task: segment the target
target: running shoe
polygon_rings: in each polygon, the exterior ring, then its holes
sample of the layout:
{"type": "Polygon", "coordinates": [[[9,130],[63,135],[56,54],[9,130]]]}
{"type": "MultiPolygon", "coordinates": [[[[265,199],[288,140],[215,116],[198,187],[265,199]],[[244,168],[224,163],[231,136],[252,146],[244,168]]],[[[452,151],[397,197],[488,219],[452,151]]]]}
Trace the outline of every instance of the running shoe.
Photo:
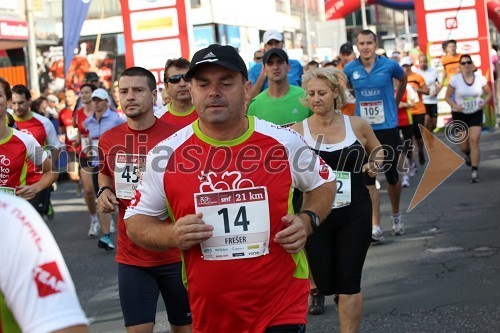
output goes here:
{"type": "Polygon", "coordinates": [[[396,236],[399,235],[403,235],[405,232],[404,224],[403,222],[400,214],[397,215],[399,216],[393,216],[391,217],[392,221],[392,235],[396,236]]]}
{"type": "Polygon", "coordinates": [[[90,226],[88,233],[88,236],[91,237],[98,237],[99,235],[100,228],[100,224],[98,220],[96,221],[91,221],[90,226]]]}
{"type": "Polygon", "coordinates": [[[110,226],[110,233],[112,234],[116,233],[117,229],[116,228],[116,223],[112,216],[111,215],[110,226]]]}
{"type": "Polygon", "coordinates": [[[58,186],[57,182],[53,182],[55,183],[52,183],[51,188],[52,186],[52,191],[55,192],[57,191],[58,187],[58,186]]]}
{"type": "Polygon", "coordinates": [[[409,176],[405,175],[403,175],[402,180],[402,187],[408,188],[410,185],[410,183],[409,176]]]}
{"type": "Polygon", "coordinates": [[[48,219],[48,220],[52,221],[54,219],[55,213],[53,207],[51,203],[49,203],[46,215],[48,219]]]}
{"type": "Polygon", "coordinates": [[[375,180],[375,185],[377,190],[379,190],[381,187],[381,185],[379,181],[377,180],[375,180]]]}
{"type": "Polygon", "coordinates": [[[417,171],[416,165],[414,161],[413,161],[410,167],[409,173],[410,177],[414,177],[417,171]]]}
{"type": "Polygon", "coordinates": [[[312,289],[310,292],[310,303],[308,311],[310,315],[320,315],[324,313],[324,310],[325,296],[320,293],[319,293],[318,289],[312,289]]]}
{"type": "Polygon", "coordinates": [[[464,159],[466,164],[466,165],[470,167],[471,165],[471,161],[470,154],[466,154],[464,159]]]}
{"type": "Polygon", "coordinates": [[[98,247],[106,250],[107,251],[111,251],[115,249],[115,247],[109,235],[108,235],[101,237],[98,242],[98,247]]]}
{"type": "Polygon", "coordinates": [[[471,174],[471,183],[479,183],[480,181],[477,170],[473,170],[471,174]]]}
{"type": "Polygon", "coordinates": [[[380,226],[378,226],[374,225],[373,227],[372,225],[372,243],[379,243],[384,241],[385,239],[385,237],[383,235],[383,231],[380,226]]]}

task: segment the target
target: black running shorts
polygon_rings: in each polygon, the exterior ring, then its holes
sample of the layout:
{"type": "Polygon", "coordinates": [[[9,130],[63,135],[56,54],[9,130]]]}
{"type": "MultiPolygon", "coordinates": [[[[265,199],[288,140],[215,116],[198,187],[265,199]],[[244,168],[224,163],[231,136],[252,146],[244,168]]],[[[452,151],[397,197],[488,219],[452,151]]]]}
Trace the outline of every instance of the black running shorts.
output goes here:
{"type": "Polygon", "coordinates": [[[430,116],[431,117],[437,117],[438,115],[438,109],[437,104],[424,104],[426,109],[426,114],[430,116]]]}
{"type": "Polygon", "coordinates": [[[461,112],[452,112],[452,120],[455,121],[461,121],[465,123],[468,127],[477,126],[482,126],[483,120],[483,110],[479,110],[475,112],[470,114],[465,114],[461,112]]]}
{"type": "MultiPolygon", "coordinates": [[[[385,172],[386,179],[389,184],[394,185],[398,182],[399,178],[398,171],[398,164],[400,152],[397,148],[401,149],[402,142],[400,137],[398,128],[392,128],[394,129],[375,130],[374,132],[379,141],[383,146],[386,152],[385,156],[384,164],[382,167],[385,172]]],[[[367,176],[363,178],[365,178],[365,185],[374,185],[376,178],[367,176]]]]}

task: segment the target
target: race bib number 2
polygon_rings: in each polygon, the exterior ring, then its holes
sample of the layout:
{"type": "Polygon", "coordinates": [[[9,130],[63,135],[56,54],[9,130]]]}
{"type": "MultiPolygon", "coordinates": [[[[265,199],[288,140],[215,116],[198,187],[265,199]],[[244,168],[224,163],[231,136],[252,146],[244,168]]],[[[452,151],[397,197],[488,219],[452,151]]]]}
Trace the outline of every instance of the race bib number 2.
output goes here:
{"type": "Polygon", "coordinates": [[[350,205],[351,201],[351,176],[350,172],[338,171],[334,171],[336,176],[337,189],[334,203],[332,208],[338,208],[350,205]]]}
{"type": "Polygon", "coordinates": [[[116,154],[114,174],[116,195],[117,198],[122,199],[131,200],[138,185],[141,173],[144,169],[146,161],[146,155],[128,154],[116,154]]]}
{"type": "Polygon", "coordinates": [[[371,124],[381,124],[385,122],[384,106],[382,100],[377,100],[379,101],[374,101],[360,102],[360,113],[362,118],[363,118],[371,124]]]}
{"type": "Polygon", "coordinates": [[[203,220],[214,227],[213,237],[200,244],[204,260],[227,260],[253,258],[269,253],[270,222],[268,197],[266,187],[249,188],[205,193],[198,193],[194,194],[195,211],[203,213],[203,220]]]}

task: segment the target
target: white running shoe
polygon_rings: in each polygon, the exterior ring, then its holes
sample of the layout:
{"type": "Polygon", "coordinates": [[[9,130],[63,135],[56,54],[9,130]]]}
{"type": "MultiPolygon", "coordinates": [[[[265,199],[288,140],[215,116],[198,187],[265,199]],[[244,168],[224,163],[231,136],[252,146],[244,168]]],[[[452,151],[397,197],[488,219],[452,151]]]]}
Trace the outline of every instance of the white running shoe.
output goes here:
{"type": "Polygon", "coordinates": [[[380,226],[373,225],[372,228],[372,243],[379,243],[385,240],[385,238],[383,235],[383,231],[380,226]]]}
{"type": "Polygon", "coordinates": [[[391,217],[392,221],[392,235],[396,236],[401,235],[403,235],[405,232],[404,224],[402,220],[400,213],[397,217],[393,216],[391,217]]]}
{"type": "Polygon", "coordinates": [[[410,169],[409,172],[410,177],[414,177],[417,171],[417,168],[415,162],[413,161],[409,169],[410,169]]]}
{"type": "Polygon", "coordinates": [[[100,224],[98,220],[96,221],[91,221],[90,226],[88,233],[88,236],[91,237],[98,237],[99,235],[100,228],[100,224]]]}
{"type": "Polygon", "coordinates": [[[111,218],[110,223],[110,233],[112,234],[116,233],[117,229],[116,227],[116,223],[114,219],[113,220],[113,216],[109,217],[111,218]]]}
{"type": "Polygon", "coordinates": [[[403,175],[402,180],[402,187],[408,188],[410,185],[410,180],[408,176],[407,175],[403,175]]]}
{"type": "Polygon", "coordinates": [[[381,187],[381,185],[379,181],[377,180],[375,180],[375,185],[377,190],[379,190],[381,187]]]}

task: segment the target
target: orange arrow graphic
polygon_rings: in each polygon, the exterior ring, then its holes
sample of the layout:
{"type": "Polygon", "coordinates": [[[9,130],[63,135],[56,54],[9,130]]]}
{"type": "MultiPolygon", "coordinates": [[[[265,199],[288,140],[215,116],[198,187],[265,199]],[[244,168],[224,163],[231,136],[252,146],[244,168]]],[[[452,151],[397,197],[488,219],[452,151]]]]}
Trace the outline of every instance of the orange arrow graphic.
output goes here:
{"type": "Polygon", "coordinates": [[[441,141],[423,126],[419,124],[426,150],[429,157],[429,162],[421,179],[407,211],[409,212],[412,210],[444,181],[450,176],[465,162],[463,158],[441,141]]]}

